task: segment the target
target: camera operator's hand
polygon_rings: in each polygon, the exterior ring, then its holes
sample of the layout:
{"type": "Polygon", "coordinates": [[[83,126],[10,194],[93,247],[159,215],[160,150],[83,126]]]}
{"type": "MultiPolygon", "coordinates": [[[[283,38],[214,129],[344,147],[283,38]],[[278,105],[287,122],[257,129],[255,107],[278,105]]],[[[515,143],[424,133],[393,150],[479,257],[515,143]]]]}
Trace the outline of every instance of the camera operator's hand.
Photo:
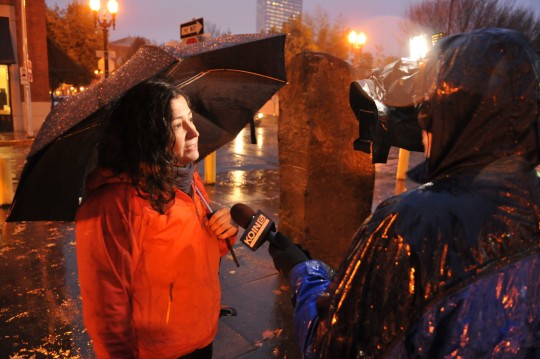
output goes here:
{"type": "Polygon", "coordinates": [[[298,263],[311,259],[308,252],[302,249],[299,245],[295,244],[288,238],[283,235],[279,232],[276,232],[275,238],[269,242],[269,253],[273,260],[275,268],[287,277],[291,269],[298,263]]]}

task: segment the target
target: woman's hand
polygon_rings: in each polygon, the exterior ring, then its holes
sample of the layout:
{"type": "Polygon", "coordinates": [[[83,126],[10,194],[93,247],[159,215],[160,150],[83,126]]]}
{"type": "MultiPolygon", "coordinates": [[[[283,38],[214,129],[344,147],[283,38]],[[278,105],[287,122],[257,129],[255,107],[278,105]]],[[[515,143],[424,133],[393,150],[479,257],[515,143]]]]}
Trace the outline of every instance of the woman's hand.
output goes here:
{"type": "Polygon", "coordinates": [[[230,212],[229,208],[221,208],[213,213],[213,214],[208,221],[207,225],[218,238],[219,239],[224,239],[229,238],[234,236],[238,231],[237,227],[232,223],[230,212]]]}

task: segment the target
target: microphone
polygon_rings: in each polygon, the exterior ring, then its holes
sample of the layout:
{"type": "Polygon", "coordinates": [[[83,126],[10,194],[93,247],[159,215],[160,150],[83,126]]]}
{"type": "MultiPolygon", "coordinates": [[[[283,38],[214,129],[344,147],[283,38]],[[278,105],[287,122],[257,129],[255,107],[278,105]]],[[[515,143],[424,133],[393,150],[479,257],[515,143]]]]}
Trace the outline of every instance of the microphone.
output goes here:
{"type": "Polygon", "coordinates": [[[230,211],[232,219],[240,226],[246,229],[240,239],[248,248],[255,252],[267,239],[270,242],[269,253],[274,263],[274,267],[279,271],[287,275],[296,264],[309,260],[312,256],[306,251],[279,232],[276,232],[275,223],[265,214],[261,211],[254,212],[250,207],[244,204],[239,203],[232,206],[230,211]]]}
{"type": "Polygon", "coordinates": [[[260,210],[256,212],[246,205],[241,203],[237,203],[231,207],[230,213],[232,218],[236,224],[245,229],[240,241],[253,251],[255,251],[267,240],[271,241],[275,238],[276,229],[274,221],[260,210]]]}

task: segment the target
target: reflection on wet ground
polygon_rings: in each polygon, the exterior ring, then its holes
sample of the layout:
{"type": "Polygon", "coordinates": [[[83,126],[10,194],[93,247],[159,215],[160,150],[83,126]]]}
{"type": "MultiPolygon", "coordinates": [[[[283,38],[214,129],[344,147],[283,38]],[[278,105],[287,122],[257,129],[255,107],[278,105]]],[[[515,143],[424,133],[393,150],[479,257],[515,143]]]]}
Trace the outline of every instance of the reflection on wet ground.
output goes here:
{"type": "MultiPolygon", "coordinates": [[[[237,308],[238,317],[226,317],[221,319],[219,332],[215,342],[214,358],[300,358],[292,324],[292,308],[287,281],[277,274],[267,250],[266,243],[254,253],[242,244],[238,243],[233,247],[241,265],[237,268],[229,255],[222,262],[220,275],[222,282],[222,303],[237,308]]],[[[217,175],[216,184],[207,186],[207,191],[211,199],[211,205],[217,208],[242,203],[246,204],[255,210],[260,209],[279,223],[279,169],[277,139],[277,119],[267,118],[258,125],[256,131],[257,144],[251,144],[249,128],[244,129],[236,139],[217,151],[217,175]]]]}
{"type": "MultiPolygon", "coordinates": [[[[5,223],[0,240],[0,270],[2,281],[0,323],[0,356],[4,358],[92,358],[91,349],[82,324],[75,253],[74,223],[36,222],[5,223]]],[[[2,209],[2,215],[6,215],[6,210],[2,209]]]]}

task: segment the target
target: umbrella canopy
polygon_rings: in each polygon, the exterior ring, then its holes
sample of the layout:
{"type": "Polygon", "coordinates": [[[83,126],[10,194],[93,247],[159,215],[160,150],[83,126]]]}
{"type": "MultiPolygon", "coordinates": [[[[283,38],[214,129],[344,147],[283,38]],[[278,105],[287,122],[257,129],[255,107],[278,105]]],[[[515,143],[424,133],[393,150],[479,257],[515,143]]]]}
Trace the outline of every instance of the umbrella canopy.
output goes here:
{"type": "Polygon", "coordinates": [[[100,138],[100,131],[111,103],[118,99],[127,91],[136,85],[155,76],[166,76],[173,79],[189,96],[195,109],[194,120],[200,134],[199,148],[200,159],[233,139],[248,123],[252,122],[255,114],[285,83],[284,47],[285,35],[246,34],[242,35],[229,35],[196,44],[160,47],[144,45],[130,60],[104,80],[84,91],[67,99],[53,109],[47,117],[35,139],[29,154],[19,182],[7,221],[43,220],[72,221],[83,194],[86,175],[96,166],[96,146],[100,138]]]}

